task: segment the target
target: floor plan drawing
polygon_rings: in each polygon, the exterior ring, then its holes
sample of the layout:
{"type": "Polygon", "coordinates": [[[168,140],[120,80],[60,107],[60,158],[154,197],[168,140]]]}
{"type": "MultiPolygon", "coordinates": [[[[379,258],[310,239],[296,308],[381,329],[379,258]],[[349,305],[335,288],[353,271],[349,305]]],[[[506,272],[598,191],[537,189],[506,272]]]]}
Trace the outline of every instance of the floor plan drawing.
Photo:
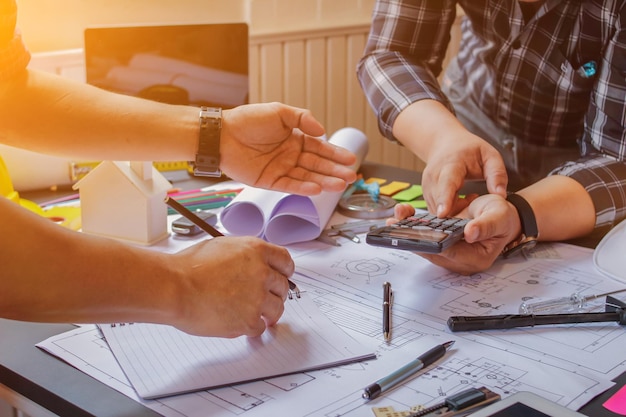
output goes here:
{"type": "MultiPolygon", "coordinates": [[[[450,273],[409,252],[349,243],[335,248],[316,242],[296,245],[290,249],[296,265],[296,272],[292,279],[312,297],[322,312],[354,339],[375,351],[378,359],[325,370],[293,375],[213,390],[142,402],[166,416],[215,416],[219,417],[285,415],[321,417],[345,417],[373,415],[371,407],[390,405],[397,410],[408,409],[416,404],[431,405],[470,386],[484,386],[505,397],[520,390],[541,393],[562,405],[576,409],[612,385],[611,379],[626,370],[621,347],[626,341],[623,329],[615,324],[554,326],[494,331],[452,333],[445,324],[450,315],[479,315],[516,313],[524,298],[548,298],[577,291],[602,292],[619,288],[621,284],[602,277],[592,268],[591,251],[563,244],[551,245],[536,258],[521,259],[498,263],[484,273],[468,276],[450,273]],[[436,345],[449,340],[455,340],[454,348],[432,367],[383,396],[369,402],[360,398],[363,388],[436,345]],[[391,281],[393,292],[391,343],[385,343],[382,336],[382,283],[391,281]]],[[[97,329],[86,327],[65,335],[41,343],[42,347],[118,390],[133,398],[134,391],[128,383],[124,386],[124,376],[112,355],[102,348],[106,343],[98,340],[97,329]]]]}

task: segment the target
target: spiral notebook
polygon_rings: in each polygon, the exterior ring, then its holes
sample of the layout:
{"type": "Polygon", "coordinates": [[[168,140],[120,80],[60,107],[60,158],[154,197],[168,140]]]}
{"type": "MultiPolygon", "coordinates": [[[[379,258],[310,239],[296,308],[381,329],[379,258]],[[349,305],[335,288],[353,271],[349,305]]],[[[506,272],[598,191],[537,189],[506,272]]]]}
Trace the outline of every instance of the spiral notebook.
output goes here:
{"type": "Polygon", "coordinates": [[[170,326],[138,323],[99,326],[113,353],[138,395],[145,399],[151,399],[275,377],[333,367],[376,358],[375,353],[358,343],[325,316],[306,292],[301,297],[289,299],[285,302],[285,311],[279,322],[256,338],[242,337],[231,339],[191,336],[170,326]]]}

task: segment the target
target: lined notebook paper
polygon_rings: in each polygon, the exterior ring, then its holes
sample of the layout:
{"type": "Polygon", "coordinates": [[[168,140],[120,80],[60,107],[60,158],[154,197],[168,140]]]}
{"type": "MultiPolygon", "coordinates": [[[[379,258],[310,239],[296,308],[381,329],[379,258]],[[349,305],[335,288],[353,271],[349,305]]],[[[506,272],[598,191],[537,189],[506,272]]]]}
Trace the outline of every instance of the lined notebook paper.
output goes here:
{"type": "Polygon", "coordinates": [[[346,334],[322,313],[307,293],[303,293],[301,298],[288,299],[285,303],[285,311],[278,324],[266,330],[261,336],[255,338],[243,337],[231,339],[191,336],[170,326],[151,324],[100,325],[101,329],[113,353],[139,396],[148,399],[202,390],[289,374],[327,368],[375,358],[375,354],[362,346],[346,334]]]}

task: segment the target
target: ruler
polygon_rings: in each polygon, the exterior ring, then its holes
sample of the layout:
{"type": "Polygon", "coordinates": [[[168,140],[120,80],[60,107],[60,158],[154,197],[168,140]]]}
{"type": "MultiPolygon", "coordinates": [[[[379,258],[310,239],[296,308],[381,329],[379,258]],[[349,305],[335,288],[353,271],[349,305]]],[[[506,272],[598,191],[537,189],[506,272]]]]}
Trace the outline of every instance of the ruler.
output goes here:
{"type": "MultiPolygon", "coordinates": [[[[75,182],[81,179],[94,169],[101,161],[76,161],[70,163],[70,177],[72,182],[75,182]]],[[[160,172],[181,170],[188,170],[190,164],[186,161],[159,161],[153,162],[153,166],[160,172]]]]}

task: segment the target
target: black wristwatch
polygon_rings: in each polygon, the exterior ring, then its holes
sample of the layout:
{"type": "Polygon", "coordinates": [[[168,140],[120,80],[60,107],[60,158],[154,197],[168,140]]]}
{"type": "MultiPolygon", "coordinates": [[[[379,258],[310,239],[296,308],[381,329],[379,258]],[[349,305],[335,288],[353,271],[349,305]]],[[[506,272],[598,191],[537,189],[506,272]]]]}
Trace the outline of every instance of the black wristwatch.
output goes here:
{"type": "Polygon", "coordinates": [[[198,149],[195,159],[193,172],[195,176],[221,177],[220,162],[220,142],[222,122],[222,108],[201,107],[199,115],[200,123],[200,127],[198,149]]]}
{"type": "Polygon", "coordinates": [[[529,203],[521,196],[513,193],[508,195],[506,199],[509,202],[517,209],[521,224],[521,234],[504,248],[501,255],[505,258],[511,257],[523,251],[531,249],[536,245],[538,236],[538,230],[534,213],[529,203]]]}

